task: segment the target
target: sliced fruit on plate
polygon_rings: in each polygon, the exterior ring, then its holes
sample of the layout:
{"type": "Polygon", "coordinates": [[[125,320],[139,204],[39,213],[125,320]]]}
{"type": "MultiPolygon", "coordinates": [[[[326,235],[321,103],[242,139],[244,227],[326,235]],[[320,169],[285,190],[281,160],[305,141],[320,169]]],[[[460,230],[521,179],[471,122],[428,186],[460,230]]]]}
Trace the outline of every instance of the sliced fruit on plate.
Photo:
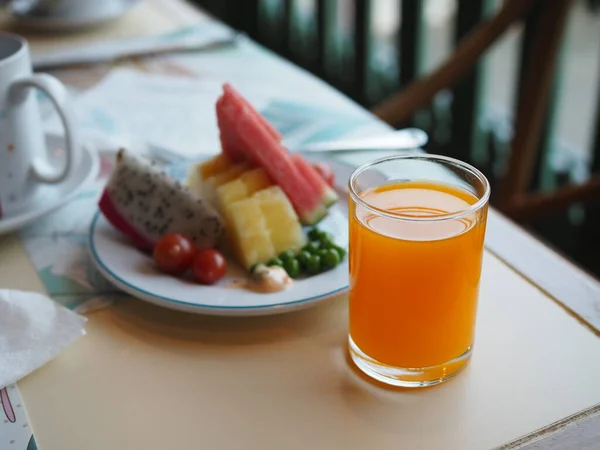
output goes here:
{"type": "Polygon", "coordinates": [[[224,213],[228,226],[228,240],[237,259],[247,270],[257,263],[267,261],[275,255],[275,251],[271,241],[265,218],[261,210],[260,203],[257,198],[251,197],[225,205],[224,209],[224,213]]]}
{"type": "Polygon", "coordinates": [[[223,215],[227,223],[227,236],[233,250],[240,263],[247,269],[257,263],[263,263],[276,256],[282,251],[299,249],[305,242],[305,237],[297,215],[287,197],[279,187],[271,185],[270,180],[263,169],[259,168],[244,172],[234,179],[218,187],[216,192],[216,206],[223,215]]]}
{"type": "Polygon", "coordinates": [[[328,185],[333,188],[335,185],[335,177],[333,172],[327,163],[319,162],[312,165],[315,169],[328,185]]]}
{"type": "Polygon", "coordinates": [[[212,176],[225,172],[236,164],[224,154],[221,153],[210,159],[206,161],[199,166],[199,174],[202,181],[212,176]]]}
{"type": "Polygon", "coordinates": [[[256,192],[271,186],[270,180],[262,168],[258,168],[240,173],[239,177],[219,186],[216,191],[216,202],[215,204],[218,209],[223,209],[225,205],[248,197],[256,192]]]}
{"type": "Polygon", "coordinates": [[[320,193],[320,199],[328,207],[335,203],[339,198],[337,194],[326,182],[317,170],[300,154],[293,154],[291,157],[295,166],[309,184],[320,193]]]}
{"type": "Polygon", "coordinates": [[[223,88],[224,92],[229,95],[241,104],[245,105],[249,112],[249,113],[253,115],[267,131],[277,142],[281,142],[283,138],[279,132],[251,105],[230,83],[224,83],[223,88]]]}
{"type": "Polygon", "coordinates": [[[237,178],[218,187],[216,191],[216,201],[215,206],[222,212],[227,205],[236,201],[241,200],[249,196],[247,188],[241,178],[237,178]]]}
{"type": "Polygon", "coordinates": [[[225,116],[223,107],[224,99],[220,97],[216,104],[216,113],[220,139],[221,147],[223,153],[227,159],[233,162],[237,161],[238,162],[245,160],[246,158],[241,148],[242,144],[240,143],[239,139],[235,133],[231,133],[231,128],[228,124],[228,118],[225,116]]]}
{"type": "Polygon", "coordinates": [[[257,168],[252,170],[247,171],[241,174],[240,179],[245,185],[249,195],[266,188],[272,185],[272,183],[266,172],[261,168],[257,168]]]}
{"type": "Polygon", "coordinates": [[[218,187],[236,178],[250,167],[248,163],[239,163],[222,172],[208,178],[203,181],[201,187],[201,194],[209,201],[215,205],[216,200],[216,191],[218,187]]]}
{"type": "Polygon", "coordinates": [[[150,163],[121,149],[117,154],[115,167],[99,202],[99,207],[106,219],[116,228],[129,237],[133,244],[142,249],[151,249],[161,236],[171,233],[178,233],[189,237],[198,248],[208,248],[216,245],[225,232],[221,217],[207,201],[194,195],[191,191],[150,163]]]}
{"type": "Polygon", "coordinates": [[[191,165],[187,177],[186,184],[192,191],[198,195],[202,195],[202,186],[205,180],[227,171],[236,165],[232,160],[222,153],[221,153],[201,163],[191,165]]]}
{"type": "Polygon", "coordinates": [[[306,243],[306,239],[296,214],[292,206],[284,192],[277,186],[273,186],[266,189],[261,190],[255,193],[253,197],[258,200],[262,214],[265,218],[266,225],[269,231],[270,239],[275,252],[274,256],[289,250],[294,251],[298,250],[306,243]]]}
{"type": "MultiPolygon", "coordinates": [[[[216,109],[218,126],[219,126],[221,146],[223,153],[229,160],[240,162],[247,158],[243,148],[244,144],[240,138],[232,129],[228,123],[228,120],[224,113],[222,105],[225,100],[221,97],[217,102],[216,109]]],[[[264,129],[268,132],[270,136],[278,142],[282,142],[282,137],[276,129],[235,89],[228,83],[224,83],[223,88],[224,92],[233,99],[246,107],[249,113],[256,118],[264,129]]]]}
{"type": "Polygon", "coordinates": [[[306,181],[294,164],[289,154],[258,117],[258,114],[230,92],[225,91],[218,103],[217,107],[220,115],[220,126],[238,139],[239,149],[243,151],[247,159],[253,163],[263,168],[271,180],[283,190],[291,202],[303,223],[308,224],[313,224],[324,218],[328,211],[321,201],[321,193],[306,181]]]}
{"type": "Polygon", "coordinates": [[[227,171],[237,164],[232,161],[225,154],[221,153],[208,159],[196,164],[193,164],[190,168],[187,181],[188,185],[193,181],[198,184],[202,184],[203,181],[207,179],[227,171]]]}
{"type": "Polygon", "coordinates": [[[202,183],[203,181],[200,175],[200,167],[196,165],[192,165],[189,170],[187,178],[184,184],[188,187],[188,189],[196,195],[201,196],[202,194],[202,183]]]}

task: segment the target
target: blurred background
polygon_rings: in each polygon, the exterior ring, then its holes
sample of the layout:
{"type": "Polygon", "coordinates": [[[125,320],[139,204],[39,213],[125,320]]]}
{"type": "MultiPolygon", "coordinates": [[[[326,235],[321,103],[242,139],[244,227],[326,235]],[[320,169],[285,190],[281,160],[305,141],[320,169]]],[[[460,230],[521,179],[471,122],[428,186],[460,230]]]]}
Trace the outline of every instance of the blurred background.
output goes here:
{"type": "MultiPolygon", "coordinates": [[[[505,2],[495,0],[194,0],[202,7],[233,27],[243,31],[258,42],[323,79],[367,108],[374,108],[391,95],[431,72],[453,54],[458,43],[477,26],[497,14],[505,2]]],[[[427,105],[411,112],[409,118],[393,125],[399,127],[413,125],[426,130],[432,138],[426,150],[467,160],[485,172],[497,194],[500,181],[507,175],[509,156],[517,119],[518,97],[523,87],[527,63],[534,58],[536,39],[546,10],[557,7],[558,1],[539,2],[525,21],[513,24],[488,50],[464,79],[450,88],[440,90],[427,105]]],[[[600,0],[575,0],[569,4],[561,28],[538,141],[527,188],[528,192],[551,196],[562,188],[585,185],[600,168],[600,0]]],[[[540,214],[508,214],[514,219],[594,274],[600,277],[600,211],[599,207],[600,191],[594,188],[562,207],[545,208],[540,214]]]]}
{"type": "MultiPolygon", "coordinates": [[[[492,205],[596,276],[600,277],[600,76],[600,0],[188,0],[230,26],[241,31],[260,44],[325,81],[396,128],[413,126],[424,129],[431,138],[425,150],[466,160],[482,170],[492,183],[492,205]],[[437,73],[439,83],[431,83],[437,73]]],[[[199,24],[177,0],[0,0],[0,4],[11,6],[0,10],[0,28],[29,36],[34,59],[61,53],[60,45],[81,44],[76,53],[94,53],[92,44],[142,37],[150,49],[178,36],[183,43],[189,37],[179,29],[189,16],[189,27],[199,24]]],[[[94,85],[113,68],[113,63],[88,65],[80,72],[54,67],[56,75],[67,84],[84,89],[94,85]]],[[[134,67],[167,73],[185,73],[169,61],[158,62],[154,58],[133,58],[134,67]]],[[[206,32],[207,24],[194,28],[206,32]]],[[[284,91],[286,82],[276,87],[284,91]]]]}

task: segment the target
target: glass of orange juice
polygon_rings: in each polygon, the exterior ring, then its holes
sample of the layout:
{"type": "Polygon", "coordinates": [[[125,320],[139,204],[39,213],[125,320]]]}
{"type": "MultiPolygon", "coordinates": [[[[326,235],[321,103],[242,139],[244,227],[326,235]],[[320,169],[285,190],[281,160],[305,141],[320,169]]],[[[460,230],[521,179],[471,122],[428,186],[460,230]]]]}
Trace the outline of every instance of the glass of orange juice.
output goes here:
{"type": "Polygon", "coordinates": [[[435,155],[411,154],[384,158],[361,166],[352,175],[349,182],[350,199],[349,204],[350,237],[349,248],[350,281],[349,302],[349,349],[353,362],[366,374],[384,383],[406,387],[431,386],[451,379],[468,363],[473,347],[477,305],[490,186],[484,175],[474,167],[455,159],[435,155]]]}

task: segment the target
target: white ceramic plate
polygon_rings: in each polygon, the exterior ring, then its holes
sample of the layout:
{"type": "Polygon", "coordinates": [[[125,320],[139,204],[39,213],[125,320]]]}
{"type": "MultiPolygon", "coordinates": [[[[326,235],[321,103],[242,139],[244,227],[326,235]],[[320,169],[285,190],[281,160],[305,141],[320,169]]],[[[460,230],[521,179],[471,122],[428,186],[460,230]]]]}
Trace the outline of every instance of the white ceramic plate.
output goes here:
{"type": "MultiPolygon", "coordinates": [[[[140,299],[169,308],[188,312],[228,316],[243,316],[275,314],[293,311],[314,305],[334,295],[346,291],[348,286],[348,265],[347,258],[335,269],[309,278],[297,280],[291,287],[281,292],[266,294],[261,294],[230,287],[232,281],[247,276],[242,269],[230,260],[228,274],[216,286],[200,286],[189,279],[182,279],[163,274],[155,269],[150,256],[137,250],[98,213],[92,223],[89,238],[89,246],[93,261],[101,273],[118,288],[140,299]]],[[[347,203],[344,195],[330,210],[330,215],[319,224],[319,228],[332,233],[337,244],[347,247],[348,237],[347,203]]],[[[335,175],[342,191],[348,178],[349,169],[345,166],[336,164],[332,168],[341,171],[335,175]]]]}
{"type": "Polygon", "coordinates": [[[109,3],[104,0],[96,0],[99,2],[105,2],[104,9],[92,7],[79,9],[75,11],[67,8],[59,15],[51,15],[44,11],[44,7],[38,8],[32,7],[28,1],[12,2],[9,8],[14,18],[16,19],[23,25],[30,28],[46,31],[54,31],[77,30],[89,27],[97,26],[113,20],[123,15],[133,6],[137,4],[140,0],[113,0],[109,3]]]}
{"type": "MultiPolygon", "coordinates": [[[[72,200],[81,190],[85,185],[97,176],[100,166],[99,159],[96,153],[83,146],[79,149],[81,153],[79,163],[65,181],[59,184],[38,184],[28,201],[17,209],[5,214],[0,220],[0,234],[8,233],[21,228],[42,216],[51,212],[72,200]]],[[[46,135],[46,148],[50,159],[57,149],[64,148],[64,138],[56,135],[46,135]]]]}

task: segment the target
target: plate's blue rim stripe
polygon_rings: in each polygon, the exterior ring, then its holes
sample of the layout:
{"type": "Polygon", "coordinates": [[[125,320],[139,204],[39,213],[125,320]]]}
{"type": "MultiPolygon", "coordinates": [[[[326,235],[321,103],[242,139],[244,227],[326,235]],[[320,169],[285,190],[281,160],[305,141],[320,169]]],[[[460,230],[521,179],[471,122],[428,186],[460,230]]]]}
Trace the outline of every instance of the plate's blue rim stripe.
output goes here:
{"type": "Polygon", "coordinates": [[[290,305],[295,305],[320,299],[331,296],[346,290],[349,286],[347,285],[341,288],[319,295],[289,302],[269,305],[257,306],[218,306],[202,304],[195,304],[157,295],[145,290],[139,288],[124,280],[107,267],[100,258],[96,251],[93,237],[96,224],[100,217],[101,212],[97,211],[90,226],[89,236],[88,240],[90,249],[95,260],[104,270],[121,283],[129,287],[134,290],[159,300],[191,307],[220,310],[249,310],[270,309],[284,307],[290,305]]]}

